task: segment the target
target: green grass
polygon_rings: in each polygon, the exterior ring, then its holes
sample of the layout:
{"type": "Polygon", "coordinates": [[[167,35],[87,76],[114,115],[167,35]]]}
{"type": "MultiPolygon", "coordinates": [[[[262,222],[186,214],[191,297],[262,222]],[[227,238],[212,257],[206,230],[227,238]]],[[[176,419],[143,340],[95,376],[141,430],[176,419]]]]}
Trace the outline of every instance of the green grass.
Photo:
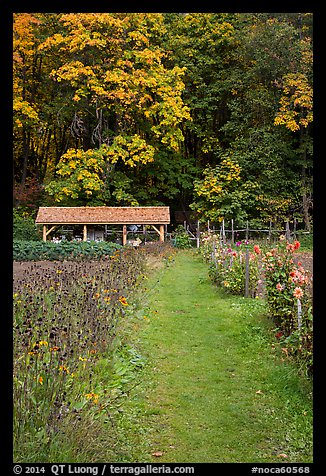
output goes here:
{"type": "MultiPolygon", "coordinates": [[[[143,380],[126,411],[133,412],[138,426],[138,437],[129,456],[133,461],[186,462],[312,462],[312,416],[311,385],[299,375],[296,367],[288,361],[282,361],[282,356],[270,332],[270,324],[264,315],[264,301],[226,295],[213,286],[208,277],[206,264],[192,251],[182,251],[177,253],[174,265],[167,267],[160,275],[154,274],[149,308],[146,312],[148,319],[139,335],[143,353],[148,359],[143,380]],[[151,456],[160,451],[162,456],[151,456]]],[[[131,444],[133,427],[126,417],[131,444]]]]}

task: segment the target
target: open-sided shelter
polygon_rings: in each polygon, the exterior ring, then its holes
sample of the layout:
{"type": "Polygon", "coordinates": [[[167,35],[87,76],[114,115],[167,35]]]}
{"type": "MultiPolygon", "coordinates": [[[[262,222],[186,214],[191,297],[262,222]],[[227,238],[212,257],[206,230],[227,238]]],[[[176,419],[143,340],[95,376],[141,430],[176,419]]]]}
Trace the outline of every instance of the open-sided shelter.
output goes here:
{"type": "Polygon", "coordinates": [[[102,206],[96,207],[87,206],[83,207],[40,207],[35,222],[37,224],[43,225],[43,240],[46,241],[48,236],[57,226],[78,224],[83,226],[83,240],[87,242],[87,225],[101,225],[118,224],[122,225],[123,235],[122,243],[125,245],[127,240],[127,225],[135,224],[152,226],[159,235],[160,241],[164,241],[164,233],[165,225],[170,224],[170,214],[169,207],[164,206],[130,207],[110,207],[102,206]]]}

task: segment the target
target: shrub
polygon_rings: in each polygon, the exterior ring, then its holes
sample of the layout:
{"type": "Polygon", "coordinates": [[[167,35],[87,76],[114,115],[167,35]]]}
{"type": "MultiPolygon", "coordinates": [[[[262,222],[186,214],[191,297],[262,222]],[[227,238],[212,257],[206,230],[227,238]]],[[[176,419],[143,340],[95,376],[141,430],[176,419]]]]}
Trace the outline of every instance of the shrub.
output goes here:
{"type": "Polygon", "coordinates": [[[174,234],[175,238],[175,246],[178,248],[183,249],[192,248],[191,241],[188,234],[182,225],[179,225],[176,229],[174,234]]]}
{"type": "Polygon", "coordinates": [[[283,343],[288,352],[304,361],[309,372],[312,368],[312,342],[313,338],[312,305],[312,298],[311,294],[312,282],[312,276],[302,267],[301,263],[295,264],[293,257],[294,252],[300,247],[300,243],[296,241],[289,243],[282,234],[278,245],[266,252],[263,258],[267,300],[270,315],[277,327],[277,336],[283,343]]]}
{"type": "MultiPolygon", "coordinates": [[[[210,276],[216,283],[228,292],[241,295],[245,295],[246,273],[246,249],[242,245],[237,246],[237,249],[233,249],[229,246],[219,242],[217,236],[212,235],[203,238],[203,245],[201,249],[205,259],[211,262],[210,269],[210,276]]],[[[248,289],[249,293],[252,297],[256,296],[259,280],[259,264],[258,257],[260,254],[260,250],[257,246],[251,251],[248,250],[249,256],[249,285],[248,289]]]]}
{"type": "Polygon", "coordinates": [[[20,240],[37,241],[41,239],[40,233],[39,233],[32,217],[28,216],[22,216],[17,209],[13,209],[13,240],[20,240]]]}

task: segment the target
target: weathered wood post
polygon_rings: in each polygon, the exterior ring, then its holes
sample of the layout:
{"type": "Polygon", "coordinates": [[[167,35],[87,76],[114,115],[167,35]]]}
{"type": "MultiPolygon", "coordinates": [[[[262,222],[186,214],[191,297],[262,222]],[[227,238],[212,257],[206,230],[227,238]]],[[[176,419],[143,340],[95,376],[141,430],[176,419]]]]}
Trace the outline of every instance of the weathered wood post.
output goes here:
{"type": "Polygon", "coordinates": [[[84,224],[83,229],[83,241],[86,242],[87,240],[87,226],[88,225],[84,224]]]}
{"type": "Polygon", "coordinates": [[[245,265],[245,297],[249,297],[249,259],[249,252],[248,245],[246,245],[245,265]]]}
{"type": "Polygon", "coordinates": [[[200,223],[201,222],[197,221],[196,239],[197,243],[197,248],[201,247],[200,246],[200,223]]]}
{"type": "Polygon", "coordinates": [[[231,219],[231,239],[233,245],[234,243],[234,221],[235,220],[231,219]]]}
{"type": "Polygon", "coordinates": [[[245,264],[245,297],[249,297],[249,277],[250,279],[249,272],[249,250],[248,246],[249,236],[249,228],[248,219],[246,222],[246,245],[245,264]]]}
{"type": "Polygon", "coordinates": [[[213,235],[212,250],[211,254],[211,258],[214,263],[216,270],[217,268],[216,251],[216,239],[215,235],[213,235]]]}
{"type": "Polygon", "coordinates": [[[297,313],[298,325],[298,329],[301,330],[302,324],[302,308],[300,299],[297,299],[297,313]]]}
{"type": "Polygon", "coordinates": [[[47,241],[47,229],[45,223],[43,226],[43,241],[47,241]]]}
{"type": "Polygon", "coordinates": [[[271,243],[272,231],[272,222],[270,219],[269,224],[269,233],[268,235],[269,239],[269,243],[271,243]]]}
{"type": "Polygon", "coordinates": [[[285,234],[287,241],[290,241],[291,235],[290,237],[290,233],[289,220],[286,220],[285,227],[285,234]]]}
{"type": "Polygon", "coordinates": [[[123,231],[122,242],[123,246],[126,245],[127,241],[127,226],[125,225],[123,225],[123,231]]]}

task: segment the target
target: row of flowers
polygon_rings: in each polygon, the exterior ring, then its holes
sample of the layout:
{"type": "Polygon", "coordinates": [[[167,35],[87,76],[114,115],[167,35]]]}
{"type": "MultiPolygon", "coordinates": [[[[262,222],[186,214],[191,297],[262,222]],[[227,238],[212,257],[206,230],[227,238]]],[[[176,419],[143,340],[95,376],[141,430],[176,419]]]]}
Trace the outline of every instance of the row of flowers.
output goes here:
{"type": "MultiPolygon", "coordinates": [[[[61,423],[68,417],[70,424],[77,424],[82,411],[103,412],[105,417],[109,405],[112,412],[112,399],[116,397],[121,381],[114,368],[113,359],[114,352],[119,351],[118,343],[114,344],[116,337],[126,325],[128,309],[133,307],[138,287],[144,280],[144,257],[133,250],[117,250],[109,260],[61,263],[43,268],[35,264],[30,272],[25,271],[20,279],[15,279],[13,299],[14,303],[14,377],[14,443],[16,452],[27,436],[33,440],[41,430],[46,432],[46,437],[51,438],[56,434],[61,423]],[[97,377],[97,367],[104,359],[107,363],[107,381],[102,383],[97,377]]],[[[126,355],[124,366],[128,369],[131,365],[126,355]]]]}
{"type": "Polygon", "coordinates": [[[287,355],[297,356],[309,373],[312,371],[313,312],[312,303],[312,274],[303,267],[301,262],[295,259],[295,254],[300,248],[300,241],[288,242],[284,235],[280,236],[278,243],[273,246],[261,246],[244,241],[236,243],[234,247],[221,243],[216,235],[207,235],[202,238],[201,252],[210,265],[210,275],[214,281],[228,292],[248,296],[266,298],[269,315],[275,324],[275,335],[280,340],[287,355]]]}
{"type": "Polygon", "coordinates": [[[248,242],[237,242],[235,249],[230,246],[220,243],[215,235],[202,236],[202,244],[200,251],[210,265],[209,270],[210,275],[214,282],[223,288],[228,292],[235,294],[244,295],[246,286],[246,269],[248,278],[248,294],[253,297],[257,296],[260,291],[260,261],[258,257],[261,251],[257,244],[253,248],[249,249],[248,242]]]}

